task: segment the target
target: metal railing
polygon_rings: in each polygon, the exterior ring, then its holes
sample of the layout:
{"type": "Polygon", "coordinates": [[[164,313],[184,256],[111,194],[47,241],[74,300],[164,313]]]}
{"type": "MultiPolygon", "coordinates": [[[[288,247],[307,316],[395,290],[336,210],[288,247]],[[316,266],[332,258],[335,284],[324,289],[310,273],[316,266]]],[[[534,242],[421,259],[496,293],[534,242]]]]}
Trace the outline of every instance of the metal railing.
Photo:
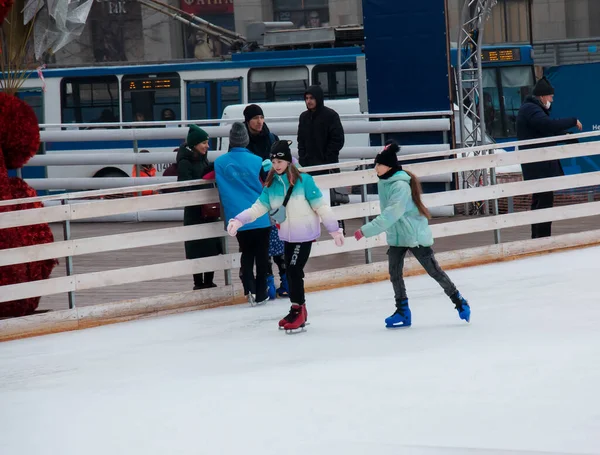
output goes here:
{"type": "MultiPolygon", "coordinates": [[[[102,153],[73,153],[59,150],[33,157],[25,166],[61,167],[66,166],[93,166],[86,177],[56,173],[48,178],[27,179],[27,183],[37,190],[79,190],[108,188],[135,185],[139,183],[161,183],[171,181],[175,178],[127,179],[128,170],[113,168],[129,164],[136,166],[139,176],[141,164],[172,164],[175,160],[174,152],[139,154],[139,141],[171,139],[183,142],[188,129],[162,127],[193,124],[201,124],[211,138],[228,138],[231,123],[236,119],[223,118],[214,120],[159,122],[136,122],[69,124],[40,124],[41,141],[56,143],[122,141],[123,145],[119,150],[102,153]],[[122,173],[122,177],[102,177],[106,171],[122,173]]],[[[383,137],[388,133],[429,132],[443,132],[446,138],[451,128],[450,111],[430,112],[375,114],[346,114],[341,117],[348,144],[340,151],[341,161],[363,158],[373,158],[381,150],[377,147],[368,147],[368,135],[377,134],[383,137]],[[356,146],[355,135],[364,135],[364,146],[356,146]]],[[[280,136],[296,137],[297,132],[297,117],[269,117],[270,130],[280,136]]],[[[402,148],[402,154],[413,155],[417,158],[424,153],[450,149],[450,144],[426,144],[422,145],[409,145],[402,148]]],[[[226,141],[219,144],[218,150],[208,152],[211,161],[226,152],[226,141]]],[[[434,181],[451,182],[451,176],[442,176],[434,181]]],[[[297,154],[297,149],[292,146],[292,153],[297,154]]]]}
{"type": "MultiPolygon", "coordinates": [[[[207,181],[189,181],[66,194],[58,196],[30,198],[0,202],[0,206],[60,199],[60,205],[13,212],[0,213],[0,229],[54,222],[63,223],[64,241],[0,251],[0,266],[23,263],[58,257],[67,257],[67,276],[1,287],[0,302],[66,292],[70,294],[69,307],[75,308],[74,291],[172,277],[188,274],[222,270],[226,272],[239,266],[239,254],[226,254],[221,256],[92,273],[74,274],[72,256],[192,240],[200,238],[216,238],[225,236],[222,222],[170,228],[168,236],[165,230],[154,230],[75,240],[70,238],[70,223],[75,220],[126,213],[178,208],[218,201],[217,189],[188,191],[122,199],[73,201],[104,194],[123,194],[147,189],[160,190],[194,186],[207,181]]],[[[594,142],[534,149],[496,155],[489,154],[472,157],[459,157],[468,149],[451,151],[459,158],[452,160],[440,160],[405,165],[406,169],[421,177],[450,172],[459,172],[476,168],[486,168],[598,154],[599,146],[594,142]]],[[[523,194],[600,185],[600,172],[505,184],[436,193],[424,194],[423,201],[429,208],[487,199],[494,200],[523,194]]],[[[498,232],[504,228],[549,221],[600,215],[600,202],[589,202],[571,206],[448,222],[433,225],[432,230],[436,238],[486,231],[498,232]]],[[[318,176],[314,178],[323,190],[348,185],[365,185],[378,181],[373,169],[318,176]]],[[[370,249],[385,245],[385,236],[381,235],[361,243],[349,238],[343,248],[336,248],[330,240],[317,242],[313,250],[313,257],[365,249],[365,262],[371,263],[370,249]]],[[[379,202],[368,202],[363,191],[362,202],[333,207],[339,220],[361,218],[365,220],[380,213],[379,202]]],[[[554,137],[541,140],[524,141],[512,144],[518,147],[527,144],[554,141],[561,138],[554,137]]],[[[565,136],[571,139],[598,136],[600,132],[565,136]]],[[[439,152],[432,155],[443,159],[449,152],[439,152]]],[[[317,167],[321,169],[340,167],[340,164],[317,167]]],[[[351,164],[364,167],[366,161],[358,161],[351,164]]],[[[494,241],[501,241],[498,234],[494,241]]]]}

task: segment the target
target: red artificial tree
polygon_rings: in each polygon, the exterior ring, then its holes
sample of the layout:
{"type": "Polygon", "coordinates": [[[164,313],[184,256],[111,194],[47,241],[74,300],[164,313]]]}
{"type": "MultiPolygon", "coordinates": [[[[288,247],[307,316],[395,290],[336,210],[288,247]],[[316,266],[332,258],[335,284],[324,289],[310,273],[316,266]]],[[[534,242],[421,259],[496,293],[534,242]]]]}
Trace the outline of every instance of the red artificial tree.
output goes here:
{"type": "MultiPolygon", "coordinates": [[[[33,197],[37,196],[35,190],[25,183],[22,179],[8,176],[8,169],[21,168],[38,150],[40,141],[39,128],[35,114],[29,106],[14,95],[18,86],[11,90],[7,89],[7,85],[3,84],[5,90],[0,95],[0,201],[33,197]]],[[[3,229],[0,230],[0,250],[53,242],[53,235],[47,223],[37,225],[3,229]]],[[[0,267],[0,286],[48,279],[57,261],[53,259],[0,267]]],[[[0,303],[0,317],[12,317],[28,315],[34,312],[39,304],[40,296],[8,302],[0,303]]],[[[43,207],[41,203],[30,203],[0,206],[0,213],[43,207]]],[[[14,0],[0,0],[0,26],[10,10],[14,0]]],[[[12,78],[10,74],[3,74],[8,79],[12,78]]],[[[0,53],[0,59],[5,58],[0,53]]]]}
{"type": "Polygon", "coordinates": [[[5,18],[8,14],[12,7],[14,2],[14,0],[0,0],[0,25],[2,24],[5,18]]]}

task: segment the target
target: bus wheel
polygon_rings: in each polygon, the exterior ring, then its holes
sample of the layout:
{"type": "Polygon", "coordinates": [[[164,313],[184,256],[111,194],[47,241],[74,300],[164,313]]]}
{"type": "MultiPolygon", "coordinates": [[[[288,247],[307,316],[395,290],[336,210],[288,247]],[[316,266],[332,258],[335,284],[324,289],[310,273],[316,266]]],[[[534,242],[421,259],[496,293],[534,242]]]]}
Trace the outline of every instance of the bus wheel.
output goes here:
{"type": "MultiPolygon", "coordinates": [[[[97,172],[94,176],[94,178],[119,178],[130,177],[120,169],[116,168],[106,168],[97,172]]],[[[117,199],[125,197],[129,195],[121,194],[116,194],[112,195],[107,195],[100,198],[104,199],[117,199]]]]}
{"type": "Polygon", "coordinates": [[[126,173],[121,170],[117,168],[106,168],[97,172],[94,176],[94,178],[98,177],[99,178],[118,178],[129,177],[126,173]]]}

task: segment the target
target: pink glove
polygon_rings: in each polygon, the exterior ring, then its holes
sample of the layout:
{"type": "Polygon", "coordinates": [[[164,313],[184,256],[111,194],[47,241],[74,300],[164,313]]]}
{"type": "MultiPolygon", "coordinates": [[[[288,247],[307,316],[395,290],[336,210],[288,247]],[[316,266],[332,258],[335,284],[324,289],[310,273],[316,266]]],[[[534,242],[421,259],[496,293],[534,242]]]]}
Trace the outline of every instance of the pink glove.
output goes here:
{"type": "Polygon", "coordinates": [[[362,229],[358,229],[354,234],[355,239],[358,241],[362,238],[364,237],[364,235],[361,230],[362,229]]]}
{"type": "Polygon", "coordinates": [[[333,238],[336,245],[336,246],[341,247],[344,243],[344,239],[343,230],[341,227],[338,231],[330,232],[330,234],[333,238]]]}
{"type": "Polygon", "coordinates": [[[238,229],[243,226],[243,223],[237,219],[233,219],[229,220],[229,223],[227,229],[228,234],[233,237],[236,236],[238,229]]]}

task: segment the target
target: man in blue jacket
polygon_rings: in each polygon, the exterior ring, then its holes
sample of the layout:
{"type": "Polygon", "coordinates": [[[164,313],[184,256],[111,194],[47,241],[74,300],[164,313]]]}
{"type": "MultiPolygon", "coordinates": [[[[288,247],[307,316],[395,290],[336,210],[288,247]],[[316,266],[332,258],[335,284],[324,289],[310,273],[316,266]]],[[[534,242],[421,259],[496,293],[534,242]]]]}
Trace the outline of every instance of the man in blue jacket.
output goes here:
{"type": "MultiPolygon", "coordinates": [[[[516,123],[517,129],[517,137],[519,141],[524,140],[536,139],[566,134],[568,129],[575,127],[582,129],[581,123],[575,118],[551,119],[549,115],[554,96],[554,89],[548,80],[544,77],[535,84],[532,96],[528,96],[519,110],[516,123]]],[[[524,180],[540,179],[565,175],[559,159],[539,162],[521,164],[524,180]]],[[[554,199],[554,192],[533,193],[531,210],[549,208],[553,207],[554,199]]],[[[546,237],[551,235],[551,222],[532,224],[532,238],[546,237]]],[[[521,150],[558,145],[554,143],[544,143],[545,144],[522,146],[521,150]]]]}
{"type": "MultiPolygon", "coordinates": [[[[247,149],[249,138],[246,126],[242,123],[237,122],[232,125],[229,138],[230,149],[228,153],[219,157],[215,161],[216,182],[225,216],[224,220],[226,226],[228,221],[253,204],[262,192],[263,186],[261,176],[264,172],[262,168],[262,160],[247,149]]],[[[244,293],[251,305],[264,303],[268,300],[267,287],[267,278],[269,258],[268,254],[270,227],[269,215],[265,214],[254,222],[241,227],[236,236],[242,253],[240,277],[244,287],[244,293]],[[256,280],[254,276],[254,266],[256,262],[256,280]]]]}

